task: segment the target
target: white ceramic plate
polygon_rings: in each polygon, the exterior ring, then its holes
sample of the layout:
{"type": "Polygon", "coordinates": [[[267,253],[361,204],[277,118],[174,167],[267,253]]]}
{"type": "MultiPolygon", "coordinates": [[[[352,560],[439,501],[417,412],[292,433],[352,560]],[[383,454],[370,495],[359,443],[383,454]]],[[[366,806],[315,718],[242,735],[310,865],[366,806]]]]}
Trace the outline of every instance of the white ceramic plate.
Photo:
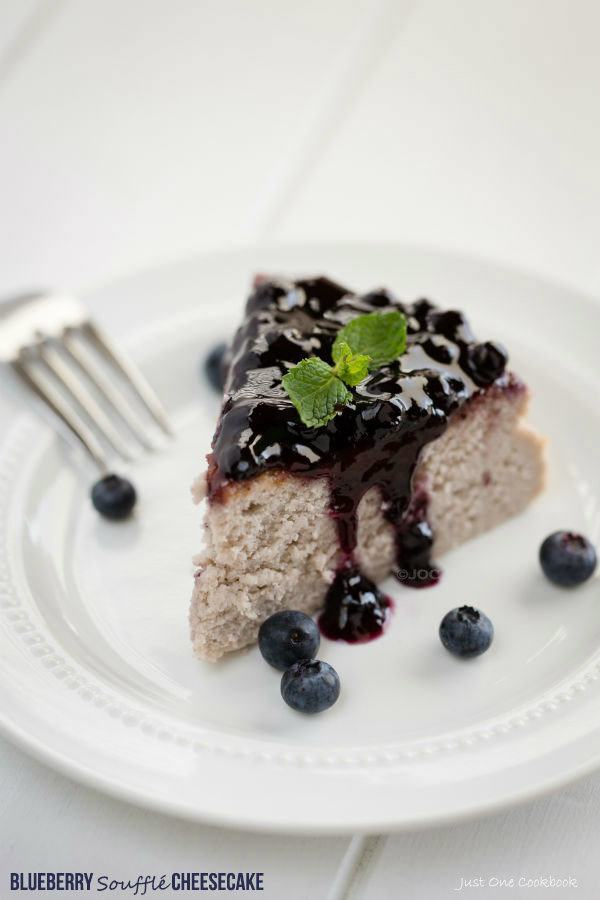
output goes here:
{"type": "Polygon", "coordinates": [[[1,718],[4,731],[50,764],[99,788],[159,809],[215,823],[285,831],[335,832],[389,830],[449,821],[528,798],[583,773],[600,762],[600,597],[597,578],[574,592],[556,590],[541,577],[536,556],[541,538],[558,527],[576,528],[598,541],[599,515],[597,336],[600,330],[600,307],[566,289],[478,262],[394,247],[322,246],[265,248],[213,255],[131,278],[87,297],[94,315],[126,343],[160,393],[177,424],[177,441],[130,470],[141,497],[135,520],[125,525],[100,521],[86,497],[93,474],[32,410],[23,393],[8,391],[4,372],[0,405],[0,638],[1,718]],[[534,388],[532,419],[550,438],[551,481],[546,494],[519,518],[445,557],[442,584],[420,593],[389,584],[397,608],[386,636],[362,647],[323,641],[320,655],[335,666],[343,680],[341,701],[325,714],[307,719],[287,709],[279,695],[279,678],[253,649],[214,667],[193,659],[186,624],[192,577],[191,556],[201,545],[200,512],[191,505],[188,486],[203,467],[219,405],[201,375],[201,360],[215,342],[230,335],[240,317],[248,281],[254,271],[326,272],[361,290],[387,283],[407,300],[424,295],[466,310],[481,338],[500,338],[511,348],[512,364],[534,388]],[[492,618],[497,633],[492,649],[480,659],[461,664],[442,649],[436,631],[445,611],[465,603],[481,606],[492,618]]]}

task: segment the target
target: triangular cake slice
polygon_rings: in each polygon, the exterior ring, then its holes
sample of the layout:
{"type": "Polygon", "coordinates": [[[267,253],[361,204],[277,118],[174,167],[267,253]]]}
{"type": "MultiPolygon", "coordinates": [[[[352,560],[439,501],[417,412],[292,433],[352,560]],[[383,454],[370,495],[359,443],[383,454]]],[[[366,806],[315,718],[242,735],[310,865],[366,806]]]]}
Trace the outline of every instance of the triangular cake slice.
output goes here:
{"type": "Polygon", "coordinates": [[[196,500],[206,495],[205,548],[199,556],[190,614],[192,643],[198,656],[209,661],[255,642],[261,621],[277,610],[291,608],[311,613],[324,609],[320,624],[327,635],[353,641],[375,636],[384,625],[390,606],[374,585],[390,573],[412,587],[434,583],[439,574],[434,562],[446,551],[491,528],[524,509],[544,485],[543,440],[524,422],[529,390],[506,366],[506,351],[496,342],[477,343],[462,312],[441,310],[425,299],[404,305],[385,289],[359,296],[324,277],[293,281],[258,277],[247,303],[245,318],[227,355],[224,400],[205,474],[193,486],[196,500]],[[398,360],[371,374],[353,390],[353,401],[321,428],[304,426],[281,384],[282,376],[303,358],[317,355],[329,362],[336,333],[357,315],[398,309],[406,315],[408,330],[407,350],[398,360]]]}

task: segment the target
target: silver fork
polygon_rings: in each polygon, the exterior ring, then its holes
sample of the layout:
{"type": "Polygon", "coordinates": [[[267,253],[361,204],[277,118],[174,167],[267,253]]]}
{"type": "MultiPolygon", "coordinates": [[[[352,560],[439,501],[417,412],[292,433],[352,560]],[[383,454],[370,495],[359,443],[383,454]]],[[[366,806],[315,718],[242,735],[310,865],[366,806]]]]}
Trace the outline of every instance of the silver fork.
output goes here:
{"type": "Polygon", "coordinates": [[[131,454],[114,420],[119,421],[142,447],[149,450],[153,449],[143,418],[127,399],[126,393],[152,418],[166,435],[173,434],[164,408],[153,390],[140,372],[90,319],[83,305],[74,297],[62,294],[39,293],[20,296],[0,304],[0,361],[9,364],[19,377],[41,398],[69,429],[103,473],[109,471],[105,447],[109,447],[123,460],[130,460],[131,454]],[[108,374],[109,369],[118,376],[125,390],[119,390],[108,374]],[[107,364],[104,368],[101,359],[107,364]]]}

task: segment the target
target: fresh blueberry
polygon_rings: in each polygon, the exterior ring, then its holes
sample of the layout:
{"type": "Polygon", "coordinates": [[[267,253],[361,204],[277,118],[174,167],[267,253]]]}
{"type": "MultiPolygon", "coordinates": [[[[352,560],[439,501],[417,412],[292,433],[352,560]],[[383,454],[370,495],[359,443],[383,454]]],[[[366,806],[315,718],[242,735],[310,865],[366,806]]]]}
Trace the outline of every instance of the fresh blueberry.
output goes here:
{"type": "Polygon", "coordinates": [[[302,612],[291,610],[285,610],[273,614],[263,622],[259,630],[258,643],[260,651],[264,659],[272,666],[282,671],[287,669],[296,662],[313,658],[318,650],[320,642],[319,630],[314,620],[302,612]]]}
{"type": "Polygon", "coordinates": [[[105,517],[114,520],[122,520],[129,516],[135,504],[137,498],[135,489],[129,480],[115,474],[109,474],[100,479],[93,485],[91,493],[92,502],[97,511],[105,517]]]}
{"type": "Polygon", "coordinates": [[[284,672],[281,682],[281,693],[284,700],[290,707],[300,712],[312,714],[323,711],[333,706],[339,697],[340,689],[340,681],[337,673],[332,666],[325,662],[313,659],[296,662],[284,672]]]}
{"type": "Polygon", "coordinates": [[[539,556],[542,569],[547,578],[555,584],[565,587],[571,587],[581,584],[591,577],[596,567],[597,559],[595,548],[586,537],[572,532],[564,531],[558,531],[547,537],[543,542],[540,548],[539,556]]]}
{"type": "Polygon", "coordinates": [[[484,653],[492,643],[494,631],[491,621],[484,613],[469,606],[464,606],[448,612],[440,624],[439,633],[441,641],[448,651],[457,656],[464,658],[472,658],[484,653]]]}
{"type": "Polygon", "coordinates": [[[211,350],[204,361],[204,367],[205,373],[211,385],[217,392],[222,393],[224,386],[223,358],[227,348],[226,344],[220,343],[211,350]]]}
{"type": "Polygon", "coordinates": [[[508,354],[502,343],[489,341],[484,343],[475,344],[471,349],[469,355],[469,367],[474,380],[481,386],[489,386],[504,373],[508,359],[508,354]]]}

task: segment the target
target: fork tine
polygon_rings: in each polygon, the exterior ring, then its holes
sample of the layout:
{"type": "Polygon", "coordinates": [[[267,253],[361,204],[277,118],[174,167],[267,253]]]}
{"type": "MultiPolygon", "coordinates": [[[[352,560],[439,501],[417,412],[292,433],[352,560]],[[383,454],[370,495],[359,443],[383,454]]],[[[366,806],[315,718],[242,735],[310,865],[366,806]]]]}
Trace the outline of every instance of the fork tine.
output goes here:
{"type": "Polygon", "coordinates": [[[124,400],[122,396],[113,386],[92,358],[90,351],[77,340],[77,331],[73,329],[66,332],[60,342],[63,349],[69,357],[93,384],[119,416],[135,439],[147,450],[155,449],[152,444],[145,435],[143,424],[124,400]]]}
{"type": "Polygon", "coordinates": [[[89,392],[74,377],[70,369],[64,362],[57,351],[46,341],[42,341],[37,348],[40,360],[58,381],[66,392],[72,397],[94,424],[103,437],[124,460],[131,461],[131,456],[127,447],[108,417],[89,392]]]}
{"type": "Polygon", "coordinates": [[[82,323],[82,329],[99,349],[121,373],[133,388],[140,399],[156,422],[167,435],[172,436],[173,432],[164,409],[159,399],[139,370],[124,357],[117,348],[97,326],[89,321],[82,323]]]}
{"type": "Polygon", "coordinates": [[[18,359],[12,359],[11,365],[16,374],[45,402],[55,415],[57,415],[75,436],[92,458],[102,473],[108,472],[107,460],[99,443],[92,432],[81,418],[73,413],[69,407],[63,400],[59,393],[41,379],[37,375],[21,355],[18,359]]]}

